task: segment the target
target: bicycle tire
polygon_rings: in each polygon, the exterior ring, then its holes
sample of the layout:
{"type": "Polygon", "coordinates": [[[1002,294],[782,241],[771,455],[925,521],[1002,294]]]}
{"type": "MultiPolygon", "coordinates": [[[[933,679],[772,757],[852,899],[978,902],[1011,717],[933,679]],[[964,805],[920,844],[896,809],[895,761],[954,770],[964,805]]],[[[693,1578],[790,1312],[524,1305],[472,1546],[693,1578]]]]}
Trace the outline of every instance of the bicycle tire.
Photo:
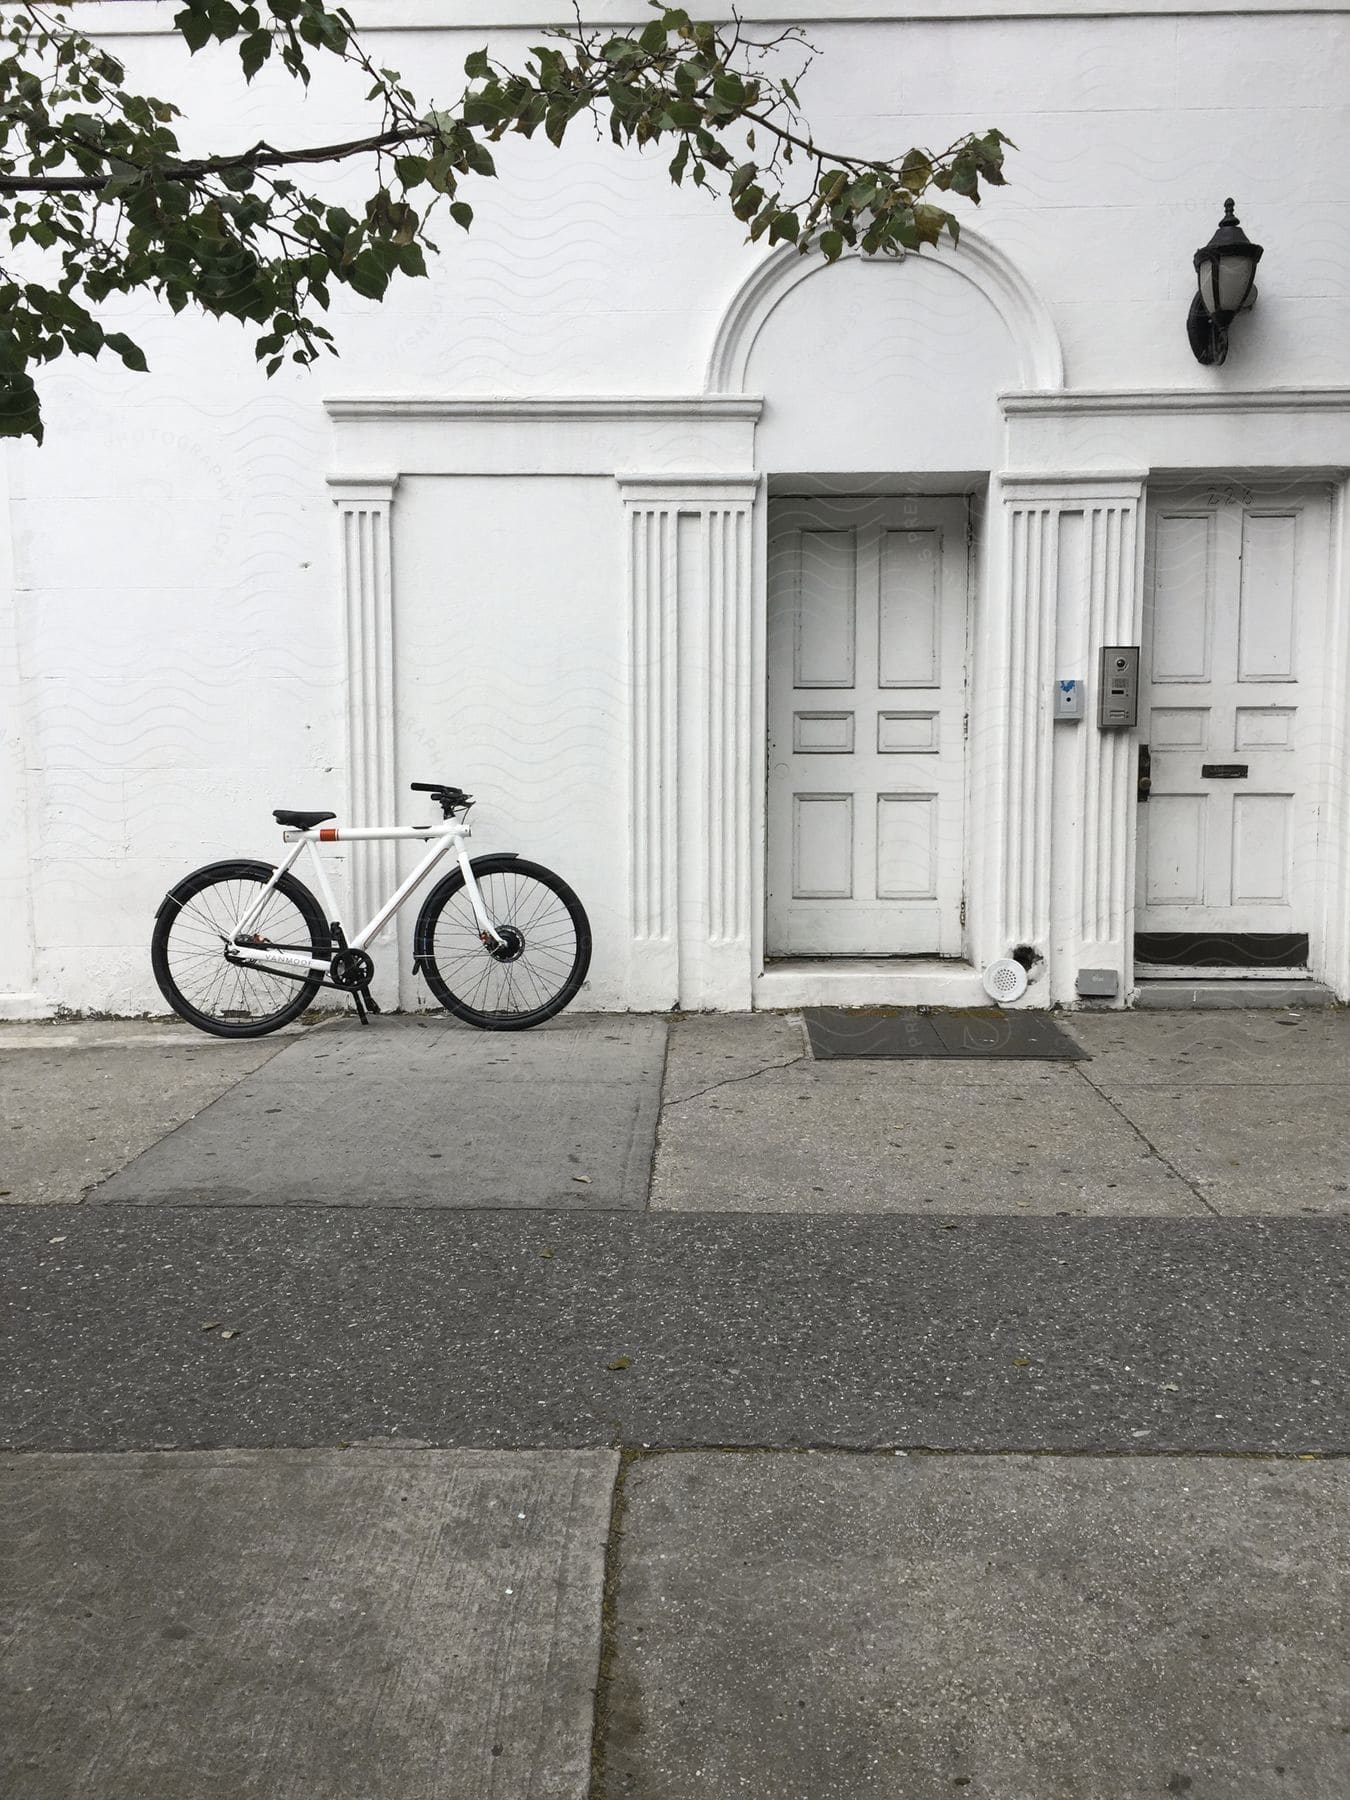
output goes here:
{"type": "Polygon", "coordinates": [[[416,925],[414,962],[438,1002],[456,1017],[486,1030],[523,1030],[541,1023],[563,1010],[579,992],[589,968],[592,946],[590,923],[578,895],[558,875],[539,865],[507,854],[474,858],[472,868],[495,926],[518,933],[522,941],[516,956],[503,961],[482,944],[465,888],[464,871],[456,869],[430,892],[416,925]],[[570,943],[556,909],[546,910],[539,888],[553,896],[570,926],[570,943]],[[515,1007],[474,1004],[492,996],[536,1002],[515,1007]],[[455,908],[446,940],[438,948],[437,935],[449,908],[455,908]],[[526,961],[533,942],[536,954],[526,961]]]}
{"type": "MultiPolygon", "coordinates": [[[[176,1014],[202,1031],[224,1038],[261,1037],[293,1021],[308,1008],[323,983],[319,972],[302,981],[226,962],[223,953],[225,939],[220,920],[237,918],[242,909],[240,898],[247,884],[266,885],[275,873],[272,865],[237,859],[204,866],[179,881],[160,903],[151,940],[151,962],[158,987],[176,1014]],[[242,1001],[246,995],[245,982],[280,1002],[272,1011],[244,1017],[242,1005],[226,1006],[228,1000],[242,1001]],[[186,961],[194,958],[199,966],[193,978],[202,991],[192,997],[182,989],[186,961]],[[221,937],[220,975],[213,973],[211,935],[221,937]],[[199,904],[203,895],[217,888],[223,891],[214,909],[199,904]],[[185,937],[192,948],[181,949],[185,937]]],[[[293,905],[309,935],[311,954],[327,959],[330,953],[330,932],[316,897],[289,873],[276,884],[275,896],[293,905]]]]}

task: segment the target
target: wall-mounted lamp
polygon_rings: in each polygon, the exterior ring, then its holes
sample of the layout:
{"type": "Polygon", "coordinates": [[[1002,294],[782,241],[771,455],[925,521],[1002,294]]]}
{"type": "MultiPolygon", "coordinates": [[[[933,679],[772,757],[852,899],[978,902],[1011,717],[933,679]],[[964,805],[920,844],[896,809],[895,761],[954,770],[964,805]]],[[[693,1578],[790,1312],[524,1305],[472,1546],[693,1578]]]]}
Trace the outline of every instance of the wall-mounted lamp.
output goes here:
{"type": "Polygon", "coordinates": [[[1250,309],[1257,297],[1253,279],[1264,248],[1249,241],[1234,213],[1234,200],[1226,199],[1224,216],[1209,243],[1196,252],[1193,259],[1198,281],[1198,292],[1192,302],[1187,322],[1188,339],[1196,359],[1207,366],[1224,363],[1228,349],[1227,328],[1238,312],[1250,309]]]}

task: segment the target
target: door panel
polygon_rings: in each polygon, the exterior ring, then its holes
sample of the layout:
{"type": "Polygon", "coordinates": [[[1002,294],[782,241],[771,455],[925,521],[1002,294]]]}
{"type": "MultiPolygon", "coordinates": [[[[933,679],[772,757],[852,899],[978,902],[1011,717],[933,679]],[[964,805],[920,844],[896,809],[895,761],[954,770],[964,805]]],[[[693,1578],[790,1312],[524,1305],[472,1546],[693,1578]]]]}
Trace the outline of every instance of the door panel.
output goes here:
{"type": "Polygon", "coordinates": [[[1256,515],[1244,512],[1239,573],[1239,617],[1237,679],[1243,682],[1295,681],[1295,632],[1296,514],[1256,515]]]}
{"type": "Polygon", "coordinates": [[[798,900],[851,898],[853,890],[853,797],[849,794],[794,794],[793,799],[793,839],[792,896],[798,900]]]}
{"type": "Polygon", "coordinates": [[[1151,751],[1149,802],[1140,808],[1137,930],[1142,933],[1276,934],[1308,931],[1317,829],[1317,689],[1329,567],[1329,509],[1325,491],[1281,492],[1267,501],[1251,489],[1220,488],[1150,496],[1139,736],[1151,751]]]}
{"type": "Polygon", "coordinates": [[[1168,596],[1168,604],[1157,609],[1154,619],[1151,665],[1153,683],[1206,681],[1209,676],[1213,599],[1215,518],[1212,513],[1172,512],[1159,517],[1154,524],[1154,555],[1157,589],[1168,596]]]}
{"type": "Polygon", "coordinates": [[[959,954],[962,940],[967,513],[964,499],[786,499],[775,502],[770,515],[768,657],[769,683],[767,950],[770,955],[959,954]]]}
{"type": "Polygon", "coordinates": [[[1150,912],[1159,907],[1200,905],[1205,894],[1206,797],[1200,794],[1157,794],[1148,802],[1148,853],[1145,862],[1145,899],[1150,912]]]}
{"type": "Polygon", "coordinates": [[[802,533],[798,561],[799,602],[794,615],[794,687],[799,688],[852,688],[854,680],[856,625],[856,547],[853,533],[844,531],[802,533]]]}
{"type": "Polygon", "coordinates": [[[940,682],[942,569],[940,532],[882,530],[879,586],[877,684],[884,688],[916,688],[936,685],[940,682]]]}

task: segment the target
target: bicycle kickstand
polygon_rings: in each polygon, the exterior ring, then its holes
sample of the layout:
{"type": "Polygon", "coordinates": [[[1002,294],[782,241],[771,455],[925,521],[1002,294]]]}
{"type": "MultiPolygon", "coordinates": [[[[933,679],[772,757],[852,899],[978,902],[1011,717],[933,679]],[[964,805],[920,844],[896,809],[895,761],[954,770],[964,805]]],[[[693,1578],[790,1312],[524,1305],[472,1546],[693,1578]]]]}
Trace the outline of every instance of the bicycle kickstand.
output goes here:
{"type": "Polygon", "coordinates": [[[351,990],[353,999],[358,1017],[363,1025],[368,1024],[368,1013],[379,1014],[381,1009],[367,986],[362,988],[351,990]]]}

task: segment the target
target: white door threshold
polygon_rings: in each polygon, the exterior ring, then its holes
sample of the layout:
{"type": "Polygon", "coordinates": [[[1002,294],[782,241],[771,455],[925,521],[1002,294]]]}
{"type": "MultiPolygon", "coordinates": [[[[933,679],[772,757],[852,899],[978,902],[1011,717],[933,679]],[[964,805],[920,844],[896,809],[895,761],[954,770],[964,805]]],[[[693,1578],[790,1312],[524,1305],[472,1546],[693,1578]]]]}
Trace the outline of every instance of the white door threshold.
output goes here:
{"type": "Polygon", "coordinates": [[[1207,982],[1228,980],[1245,981],[1278,981],[1284,983],[1313,980],[1311,971],[1304,967],[1292,967],[1209,965],[1167,965],[1136,962],[1134,972],[1137,980],[1180,980],[1194,982],[1207,982]]]}
{"type": "Polygon", "coordinates": [[[754,1003],[757,1009],[772,1010],[821,1005],[844,1006],[899,1006],[986,1007],[992,1004],[973,965],[953,958],[790,958],[772,961],[755,980],[754,1003]]]}
{"type": "Polygon", "coordinates": [[[1330,1006],[1336,1004],[1334,993],[1323,984],[1310,980],[1277,981],[1269,980],[1247,982],[1239,980],[1199,981],[1170,979],[1140,981],[1135,993],[1134,1006],[1138,1009],[1235,1009],[1330,1006]]]}

